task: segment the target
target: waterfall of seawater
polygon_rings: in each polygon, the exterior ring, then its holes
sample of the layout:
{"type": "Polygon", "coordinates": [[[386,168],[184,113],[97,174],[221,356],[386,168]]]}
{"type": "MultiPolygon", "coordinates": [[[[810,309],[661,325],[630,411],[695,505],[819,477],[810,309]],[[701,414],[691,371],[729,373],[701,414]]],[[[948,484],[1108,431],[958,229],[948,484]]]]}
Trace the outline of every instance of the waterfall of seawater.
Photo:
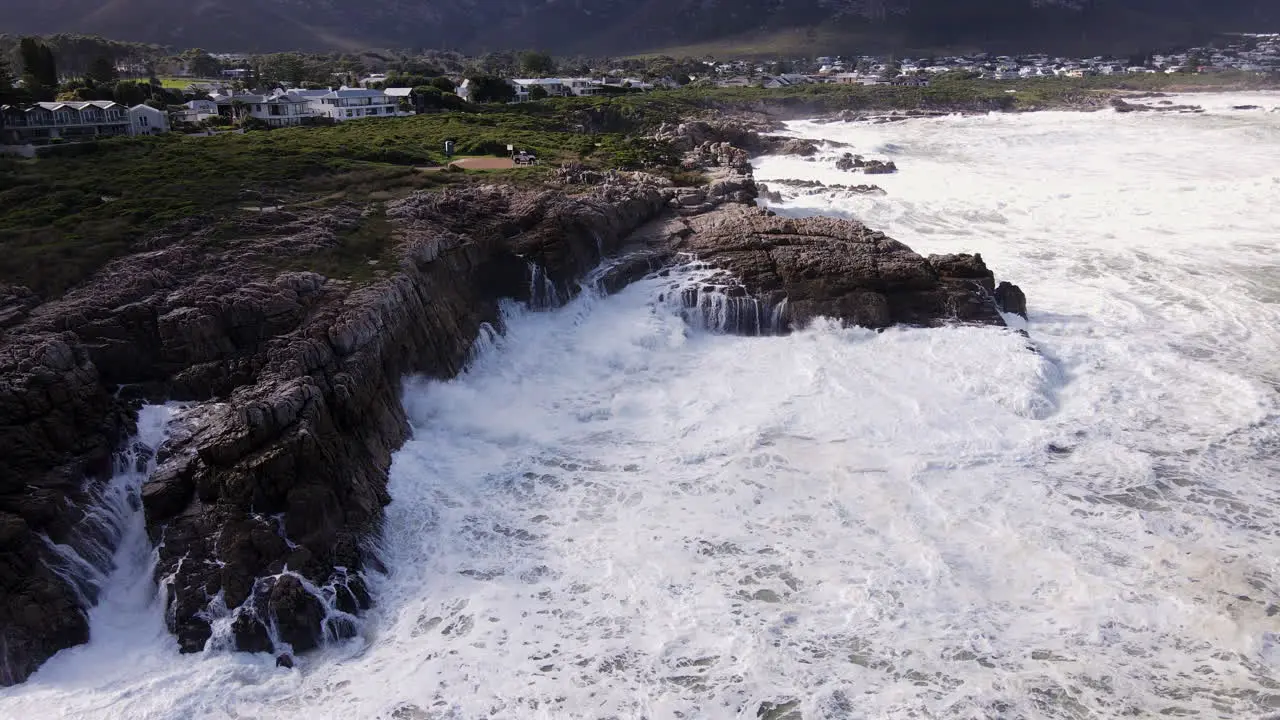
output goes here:
{"type": "Polygon", "coordinates": [[[0,690],[0,716],[31,718],[481,718],[938,719],[1103,720],[1119,717],[1265,718],[1280,708],[1280,486],[1280,360],[1280,281],[1272,208],[1280,206],[1280,114],[1233,111],[1234,105],[1280,106],[1280,95],[1185,99],[1209,107],[1204,115],[1051,113],[941,118],[880,125],[793,123],[792,134],[841,140],[868,157],[892,157],[900,172],[875,178],[885,196],[787,195],[780,178],[856,184],[828,158],[761,158],[756,176],[785,192],[778,213],[856,216],[923,253],[977,251],[998,274],[1026,290],[1036,353],[1012,330],[970,327],[868,331],[821,321],[783,336],[743,337],[720,330],[786,326],[787,308],[746,302],[731,280],[685,264],[643,279],[614,295],[557,293],[531,268],[532,309],[507,303],[503,335],[486,334],[466,373],[448,382],[410,381],[403,396],[414,436],[394,458],[382,547],[388,574],[370,579],[376,601],[358,637],[333,642],[286,671],[270,655],[223,652],[178,656],[147,578],[139,603],[114,602],[120,569],[103,586],[90,644],[61,653],[24,685],[0,690]]]}

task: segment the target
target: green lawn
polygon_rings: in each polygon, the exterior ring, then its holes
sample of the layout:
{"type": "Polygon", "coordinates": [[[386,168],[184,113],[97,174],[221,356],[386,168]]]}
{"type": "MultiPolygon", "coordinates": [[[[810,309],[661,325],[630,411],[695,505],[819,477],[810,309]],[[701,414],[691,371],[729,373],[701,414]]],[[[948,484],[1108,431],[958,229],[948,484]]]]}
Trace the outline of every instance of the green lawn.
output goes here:
{"type": "Polygon", "coordinates": [[[224,79],[208,78],[190,78],[168,77],[159,77],[160,82],[163,87],[169,89],[183,90],[192,83],[217,83],[224,82],[224,79]]]}

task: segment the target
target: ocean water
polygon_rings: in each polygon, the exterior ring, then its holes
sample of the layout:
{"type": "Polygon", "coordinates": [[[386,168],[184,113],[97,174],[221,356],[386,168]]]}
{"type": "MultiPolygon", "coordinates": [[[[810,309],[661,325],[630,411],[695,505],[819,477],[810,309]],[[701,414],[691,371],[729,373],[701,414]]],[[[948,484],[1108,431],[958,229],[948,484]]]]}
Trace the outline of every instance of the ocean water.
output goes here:
{"type": "Polygon", "coordinates": [[[361,637],[305,657],[293,670],[277,669],[272,657],[217,652],[179,657],[137,548],[121,562],[93,619],[93,642],[59,654],[23,686],[0,690],[0,716],[19,718],[806,718],[1263,718],[1280,712],[1280,402],[1280,266],[1274,217],[1280,198],[1280,95],[1194,97],[1204,115],[1051,113],[942,118],[880,125],[793,123],[789,133],[850,143],[848,150],[897,162],[899,174],[866,178],[834,170],[838,147],[813,160],[775,156],[757,160],[757,178],[785,191],[779,214],[841,214],[862,219],[923,253],[973,251],[1028,293],[1028,337],[996,328],[893,329],[879,334],[823,321],[790,337],[732,338],[688,326],[666,301],[670,279],[647,279],[610,298],[584,296],[553,312],[509,307],[510,333],[485,343],[468,372],[450,383],[412,381],[404,394],[415,436],[395,458],[383,548],[389,572],[372,580],[378,602],[361,637]],[[883,197],[791,191],[773,181],[789,178],[883,186],[883,197]]]}

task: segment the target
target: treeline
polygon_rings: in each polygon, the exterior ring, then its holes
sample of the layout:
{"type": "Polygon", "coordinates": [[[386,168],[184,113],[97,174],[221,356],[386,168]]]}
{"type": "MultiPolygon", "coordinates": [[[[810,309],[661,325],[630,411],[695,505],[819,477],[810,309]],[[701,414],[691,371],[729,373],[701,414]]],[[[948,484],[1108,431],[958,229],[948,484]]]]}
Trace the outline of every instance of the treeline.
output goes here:
{"type": "MultiPolygon", "coordinates": [[[[172,47],[150,44],[118,41],[96,36],[73,34],[57,34],[34,38],[50,50],[57,59],[59,70],[69,76],[84,74],[94,61],[106,57],[114,63],[136,65],[141,69],[149,65],[155,65],[164,58],[173,55],[172,47]]],[[[19,66],[21,58],[20,49],[24,36],[0,34],[0,59],[5,59],[10,66],[19,66]]]]}
{"type": "Polygon", "coordinates": [[[119,61],[112,53],[122,48],[113,48],[111,43],[76,45],[65,40],[68,36],[55,36],[64,38],[64,47],[76,48],[68,51],[74,70],[67,70],[63,57],[55,47],[43,38],[25,37],[19,40],[13,51],[0,53],[0,105],[60,100],[72,101],[111,100],[129,106],[147,103],[163,110],[170,104],[184,102],[182,95],[165,90],[155,75],[143,80],[123,80],[118,65],[119,61]],[[85,63],[83,55],[91,47],[101,52],[85,63]],[[16,55],[17,63],[11,60],[16,55]]]}

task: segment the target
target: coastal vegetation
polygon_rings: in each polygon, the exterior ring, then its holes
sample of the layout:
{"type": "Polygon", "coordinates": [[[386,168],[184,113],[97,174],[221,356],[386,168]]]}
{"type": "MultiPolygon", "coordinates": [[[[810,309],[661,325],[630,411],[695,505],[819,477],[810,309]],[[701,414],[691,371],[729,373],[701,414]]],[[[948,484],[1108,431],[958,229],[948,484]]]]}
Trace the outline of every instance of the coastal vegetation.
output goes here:
{"type": "Polygon", "coordinates": [[[508,145],[536,154],[545,167],[572,161],[599,168],[652,169],[673,176],[679,159],[668,147],[647,137],[658,125],[711,113],[759,113],[783,119],[839,112],[883,110],[974,111],[1099,107],[1117,90],[1153,92],[1195,89],[1260,87],[1265,79],[1243,73],[1206,75],[1144,74],[1119,78],[1087,77],[995,82],[960,76],[940,76],[929,87],[806,85],[779,89],[698,87],[603,97],[554,98],[525,104],[460,105],[461,110],[398,118],[357,121],[329,127],[306,127],[216,135],[121,138],[49,147],[37,159],[0,158],[0,282],[22,284],[47,297],[58,295],[146,239],[193,219],[213,224],[256,207],[352,201],[383,202],[415,191],[469,182],[513,181],[538,182],[540,170],[445,172],[444,141],[455,142],[455,156],[506,156],[508,145]]]}

